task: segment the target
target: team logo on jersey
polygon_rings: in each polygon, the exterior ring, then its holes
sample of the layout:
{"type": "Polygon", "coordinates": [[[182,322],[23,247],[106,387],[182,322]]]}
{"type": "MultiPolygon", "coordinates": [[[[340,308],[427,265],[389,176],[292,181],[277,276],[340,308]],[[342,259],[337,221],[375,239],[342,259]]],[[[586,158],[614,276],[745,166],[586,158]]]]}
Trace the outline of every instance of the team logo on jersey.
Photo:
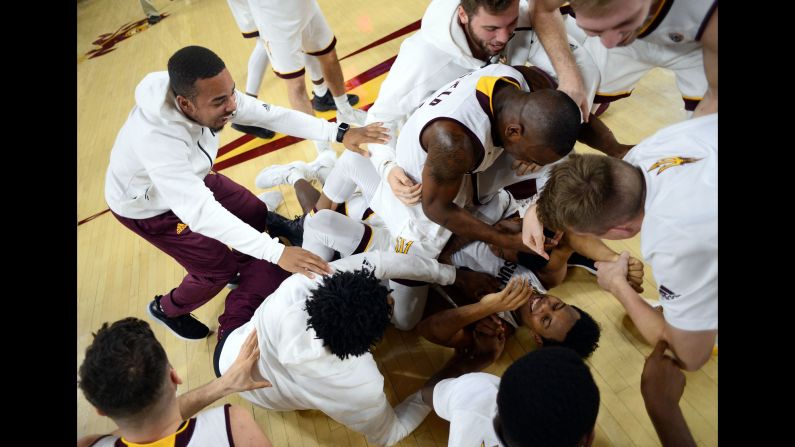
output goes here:
{"type": "Polygon", "coordinates": [[[396,241],[395,250],[398,253],[407,254],[410,248],[413,243],[413,241],[408,241],[401,237],[398,237],[396,241]]]}
{"type": "Polygon", "coordinates": [[[654,163],[646,172],[651,172],[654,170],[659,168],[658,175],[670,167],[693,163],[698,161],[703,158],[683,157],[675,156],[677,157],[670,157],[661,159],[654,163]]]}
{"type": "Polygon", "coordinates": [[[672,291],[664,286],[665,285],[660,285],[659,289],[658,289],[660,296],[663,300],[672,300],[677,298],[681,296],[680,294],[677,294],[672,291]]]}
{"type": "Polygon", "coordinates": [[[683,41],[684,37],[681,33],[673,32],[668,34],[668,36],[672,42],[677,43],[679,43],[683,41]]]}
{"type": "Polygon", "coordinates": [[[176,232],[178,235],[182,233],[182,232],[189,226],[183,223],[178,223],[176,227],[176,232]]]}
{"type": "Polygon", "coordinates": [[[262,106],[268,111],[272,110],[271,109],[271,105],[267,103],[262,103],[262,106]]]}
{"type": "MultiPolygon", "coordinates": [[[[118,43],[131,37],[136,34],[145,30],[151,27],[146,18],[137,21],[125,24],[116,31],[112,33],[105,33],[100,35],[92,44],[100,47],[89,51],[77,61],[80,62],[85,59],[91,59],[106,54],[115,50],[118,43]]],[[[161,13],[160,15],[163,19],[170,15],[167,13],[161,13]]]]}
{"type": "Polygon", "coordinates": [[[500,269],[498,273],[497,277],[504,287],[507,283],[516,271],[517,265],[518,264],[505,260],[503,265],[500,269]]]}

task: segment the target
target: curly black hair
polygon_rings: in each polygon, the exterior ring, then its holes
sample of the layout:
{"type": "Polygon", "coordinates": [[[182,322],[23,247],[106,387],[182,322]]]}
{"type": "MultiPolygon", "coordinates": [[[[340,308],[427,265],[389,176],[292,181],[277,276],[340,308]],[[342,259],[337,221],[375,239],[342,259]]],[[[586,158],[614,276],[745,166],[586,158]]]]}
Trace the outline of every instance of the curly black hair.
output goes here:
{"type": "Polygon", "coordinates": [[[367,353],[382,337],[392,315],[392,308],[387,298],[391,290],[381,284],[371,271],[363,268],[355,271],[339,271],[330,277],[326,277],[321,285],[313,291],[312,296],[307,300],[305,309],[309,315],[307,328],[313,328],[317,335],[330,350],[334,354],[342,360],[352,356],[356,357],[367,353]]]}
{"type": "Polygon", "coordinates": [[[601,329],[598,323],[588,313],[576,306],[571,306],[579,312],[580,317],[571,328],[563,341],[558,341],[541,337],[543,342],[543,347],[561,346],[569,348],[575,351],[584,359],[588,358],[597,348],[601,333],[601,329]]]}
{"type": "Polygon", "coordinates": [[[502,376],[497,397],[498,414],[494,426],[506,445],[513,447],[573,447],[594,429],[601,396],[588,367],[574,351],[563,346],[532,351],[512,364],[502,376]]]}
{"type": "Polygon", "coordinates": [[[158,402],[161,397],[169,366],[167,356],[162,346],[157,340],[148,323],[136,318],[129,317],[118,321],[109,326],[106,321],[95,334],[92,344],[87,348],[85,358],[79,370],[79,385],[88,401],[95,407],[112,418],[126,418],[140,414],[158,402]]]}
{"type": "Polygon", "coordinates": [[[214,77],[220,73],[225,68],[225,64],[219,56],[209,49],[199,46],[187,46],[174,53],[168,61],[168,69],[170,84],[171,88],[176,96],[182,96],[191,100],[195,97],[196,93],[195,82],[199,79],[205,79],[214,77]]]}

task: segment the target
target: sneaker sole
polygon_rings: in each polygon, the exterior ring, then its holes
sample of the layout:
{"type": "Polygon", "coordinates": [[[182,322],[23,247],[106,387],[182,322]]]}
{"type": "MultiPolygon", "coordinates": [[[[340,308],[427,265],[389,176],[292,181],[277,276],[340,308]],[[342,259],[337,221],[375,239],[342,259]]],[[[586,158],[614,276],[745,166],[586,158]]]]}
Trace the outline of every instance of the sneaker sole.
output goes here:
{"type": "Polygon", "coordinates": [[[183,340],[188,341],[199,341],[207,339],[213,332],[212,330],[209,331],[207,336],[200,338],[196,339],[188,338],[182,336],[177,333],[166,324],[158,318],[152,314],[149,304],[147,304],[146,309],[147,313],[150,317],[152,319],[157,323],[163,326],[171,332],[175,336],[183,340]]]}

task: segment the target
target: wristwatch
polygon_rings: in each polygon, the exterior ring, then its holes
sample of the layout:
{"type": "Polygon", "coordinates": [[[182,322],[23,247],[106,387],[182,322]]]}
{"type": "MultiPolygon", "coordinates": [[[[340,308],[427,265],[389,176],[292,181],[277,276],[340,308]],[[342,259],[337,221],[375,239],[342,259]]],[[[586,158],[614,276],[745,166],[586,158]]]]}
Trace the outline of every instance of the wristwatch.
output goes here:
{"type": "Polygon", "coordinates": [[[339,123],[336,137],[336,141],[340,143],[344,142],[343,141],[343,138],[346,132],[350,129],[350,125],[347,123],[341,122],[343,123],[339,123]]]}

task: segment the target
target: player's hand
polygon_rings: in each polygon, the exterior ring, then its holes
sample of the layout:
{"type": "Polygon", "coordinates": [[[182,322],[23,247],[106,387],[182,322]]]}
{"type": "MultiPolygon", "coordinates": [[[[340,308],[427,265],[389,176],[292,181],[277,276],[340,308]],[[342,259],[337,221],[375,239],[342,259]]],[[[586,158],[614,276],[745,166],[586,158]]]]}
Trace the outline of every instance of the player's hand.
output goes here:
{"type": "Polygon", "coordinates": [[[629,253],[624,250],[616,261],[599,261],[594,264],[597,270],[597,281],[600,287],[614,295],[618,295],[620,290],[628,285],[628,269],[629,253]]]}
{"type": "Polygon", "coordinates": [[[314,278],[313,272],[321,275],[333,273],[326,261],[315,254],[302,248],[298,247],[286,246],[282,255],[278,261],[278,265],[285,270],[294,273],[300,273],[310,278],[314,278]]]}
{"type": "Polygon", "coordinates": [[[545,237],[543,233],[543,227],[538,218],[536,212],[537,205],[533,204],[527,211],[524,216],[522,230],[522,240],[524,244],[536,253],[545,259],[549,260],[549,255],[545,252],[544,247],[545,237]]]}
{"type": "Polygon", "coordinates": [[[389,141],[390,137],[387,128],[383,127],[381,122],[375,122],[366,126],[357,128],[351,127],[343,136],[342,144],[348,149],[365,157],[369,158],[370,154],[366,148],[363,148],[359,145],[371,143],[377,143],[384,144],[389,141]]]}
{"type": "Polygon", "coordinates": [[[492,314],[504,311],[512,311],[517,309],[527,303],[533,292],[533,287],[526,276],[514,275],[502,291],[485,295],[480,301],[487,305],[492,314]]]}
{"type": "Polygon", "coordinates": [[[403,203],[407,205],[412,205],[416,203],[421,199],[422,187],[422,183],[416,183],[406,175],[405,171],[400,166],[394,166],[387,175],[387,181],[395,196],[403,203]]]}
{"type": "Polygon", "coordinates": [[[588,122],[590,114],[588,103],[588,100],[582,79],[578,76],[575,80],[571,78],[567,79],[561,79],[558,88],[558,90],[562,91],[568,95],[579,106],[581,113],[583,122],[588,122]]]}
{"type": "Polygon", "coordinates": [[[247,337],[242,346],[236,359],[219,380],[222,383],[225,390],[225,395],[240,392],[272,386],[271,382],[263,378],[260,373],[257,364],[260,354],[257,337],[257,332],[255,328],[247,337]]]}
{"type": "Polygon", "coordinates": [[[542,166],[535,163],[518,160],[514,160],[511,166],[511,169],[514,170],[517,176],[523,176],[531,173],[536,172],[542,168],[542,166]]]}
{"type": "Polygon", "coordinates": [[[644,267],[642,262],[638,259],[630,256],[628,263],[627,279],[630,285],[636,292],[640,293],[644,290],[642,286],[644,275],[644,267]]]}

